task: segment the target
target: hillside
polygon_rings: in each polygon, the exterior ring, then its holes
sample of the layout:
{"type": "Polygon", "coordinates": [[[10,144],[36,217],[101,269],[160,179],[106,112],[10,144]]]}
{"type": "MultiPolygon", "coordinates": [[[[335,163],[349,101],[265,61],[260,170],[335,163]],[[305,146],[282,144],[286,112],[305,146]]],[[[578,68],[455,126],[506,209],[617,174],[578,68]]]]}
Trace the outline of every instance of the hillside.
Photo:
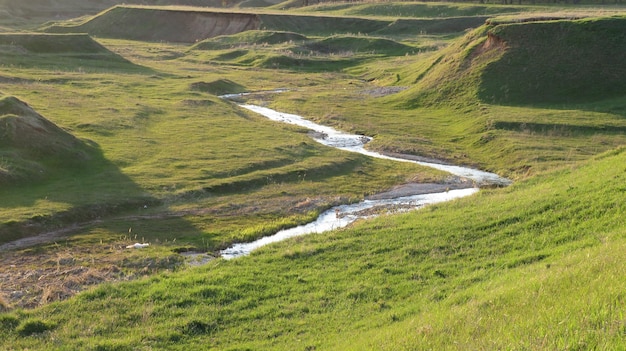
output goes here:
{"type": "Polygon", "coordinates": [[[51,67],[55,69],[72,70],[132,70],[147,72],[143,68],[133,64],[119,55],[114,53],[96,41],[86,34],[53,34],[18,32],[0,33],[0,57],[4,64],[25,67],[51,67]]]}
{"type": "MultiPolygon", "coordinates": [[[[5,15],[0,18],[0,23],[18,27],[34,27],[50,21],[59,21],[78,18],[84,16],[91,16],[111,7],[117,5],[125,4],[132,5],[152,5],[156,6],[171,5],[193,6],[204,7],[233,7],[239,5],[242,1],[200,0],[89,0],[32,0],[28,1],[10,0],[3,0],[0,4],[0,13],[5,15]]],[[[276,1],[257,1],[256,6],[266,6],[273,5],[276,1]]]]}
{"type": "Polygon", "coordinates": [[[0,170],[0,187],[12,183],[21,183],[49,178],[56,173],[57,168],[79,168],[85,165],[90,158],[91,147],[46,119],[25,103],[14,97],[7,96],[0,99],[0,156],[2,163],[0,170]]]}
{"type": "Polygon", "coordinates": [[[37,54],[71,53],[84,54],[111,54],[111,52],[85,34],[49,35],[37,33],[2,33],[0,36],[0,44],[6,51],[22,51],[22,53],[37,54]]]}
{"type": "Polygon", "coordinates": [[[544,20],[540,17],[534,20],[530,19],[522,23],[510,23],[492,20],[446,50],[417,78],[415,87],[402,96],[416,104],[426,104],[448,99],[472,98],[487,103],[510,105],[547,104],[561,104],[585,102],[615,97],[623,92],[626,72],[621,68],[625,53],[624,29],[626,25],[626,17],[587,18],[576,20],[560,19],[544,20]]]}
{"type": "Polygon", "coordinates": [[[93,36],[111,38],[151,41],[164,41],[194,43],[208,38],[239,33],[245,31],[262,29],[276,31],[296,31],[301,34],[310,35],[330,35],[338,33],[355,33],[390,35],[396,34],[409,35],[429,33],[437,34],[458,32],[481,25],[488,18],[479,16],[472,17],[422,19],[404,19],[398,20],[357,17],[313,15],[234,11],[197,8],[173,7],[154,7],[115,6],[79,23],[64,23],[44,26],[43,30],[52,33],[87,33],[93,36]]]}
{"type": "Polygon", "coordinates": [[[191,43],[215,36],[233,34],[248,30],[259,28],[260,21],[257,15],[248,13],[228,12],[216,12],[197,9],[156,8],[117,6],[103,12],[84,23],[76,26],[51,26],[45,30],[52,33],[85,32],[95,36],[133,40],[187,42],[191,43]]]}
{"type": "Polygon", "coordinates": [[[625,272],[619,261],[624,258],[625,233],[623,193],[626,173],[614,165],[626,163],[626,150],[621,149],[576,166],[520,183],[504,190],[483,192],[481,195],[398,217],[386,217],[358,225],[350,229],[276,245],[235,261],[216,260],[201,268],[121,285],[104,285],[71,300],[32,311],[2,315],[1,336],[17,348],[43,349],[54,344],[61,350],[78,348],[127,349],[148,345],[154,348],[208,347],[221,349],[258,348],[276,350],[304,347],[320,349],[518,349],[552,349],[580,347],[595,349],[623,349],[625,272]],[[149,334],[132,332],[137,329],[150,330],[149,334]]]}
{"type": "Polygon", "coordinates": [[[500,47],[505,51],[499,59],[485,67],[479,92],[480,99],[486,102],[504,104],[569,104],[593,101],[621,96],[626,88],[626,70],[623,64],[626,60],[626,17],[610,17],[606,18],[592,18],[569,21],[549,21],[531,24],[527,23],[496,24],[487,32],[488,38],[483,47],[500,47]]]}

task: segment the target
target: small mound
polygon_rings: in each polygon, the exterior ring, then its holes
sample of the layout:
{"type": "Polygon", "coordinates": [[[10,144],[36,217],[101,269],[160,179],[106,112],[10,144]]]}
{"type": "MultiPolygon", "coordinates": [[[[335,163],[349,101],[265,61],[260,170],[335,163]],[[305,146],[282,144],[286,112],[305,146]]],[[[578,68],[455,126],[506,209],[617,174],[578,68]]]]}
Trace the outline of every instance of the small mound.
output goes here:
{"type": "Polygon", "coordinates": [[[209,82],[198,82],[190,84],[192,90],[204,92],[216,95],[232,94],[241,93],[246,91],[245,87],[239,84],[227,79],[220,79],[215,81],[209,82]]]}
{"type": "Polygon", "coordinates": [[[416,50],[416,48],[393,41],[393,40],[378,38],[347,36],[333,36],[305,45],[304,48],[326,54],[330,54],[348,52],[378,54],[383,54],[391,56],[401,56],[416,50]]]}
{"type": "Polygon", "coordinates": [[[5,97],[0,99],[0,184],[30,179],[41,179],[63,168],[75,168],[90,159],[90,147],[75,137],[40,115],[25,103],[14,97],[5,97]]]}
{"type": "Polygon", "coordinates": [[[229,49],[235,47],[240,47],[256,45],[273,45],[291,42],[307,40],[307,37],[293,32],[271,31],[252,30],[231,35],[223,36],[207,39],[195,45],[190,49],[195,50],[214,50],[229,49]]]}

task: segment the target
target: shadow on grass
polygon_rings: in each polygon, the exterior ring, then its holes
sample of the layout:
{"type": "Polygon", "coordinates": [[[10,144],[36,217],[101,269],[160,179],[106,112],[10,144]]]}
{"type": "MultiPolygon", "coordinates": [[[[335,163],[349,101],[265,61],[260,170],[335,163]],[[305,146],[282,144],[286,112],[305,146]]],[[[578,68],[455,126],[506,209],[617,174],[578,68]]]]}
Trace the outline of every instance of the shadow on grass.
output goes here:
{"type": "Polygon", "coordinates": [[[150,227],[151,237],[175,237],[184,232],[187,237],[199,231],[181,218],[169,214],[162,201],[150,195],[119,170],[115,165],[105,158],[100,148],[94,142],[77,138],[40,115],[25,103],[13,97],[0,97],[0,244],[24,238],[43,235],[52,238],[92,225],[107,225],[104,221],[113,220],[116,231],[125,226],[124,232],[133,226],[132,222],[152,220],[168,222],[163,230],[152,224],[145,227],[150,227]]]}

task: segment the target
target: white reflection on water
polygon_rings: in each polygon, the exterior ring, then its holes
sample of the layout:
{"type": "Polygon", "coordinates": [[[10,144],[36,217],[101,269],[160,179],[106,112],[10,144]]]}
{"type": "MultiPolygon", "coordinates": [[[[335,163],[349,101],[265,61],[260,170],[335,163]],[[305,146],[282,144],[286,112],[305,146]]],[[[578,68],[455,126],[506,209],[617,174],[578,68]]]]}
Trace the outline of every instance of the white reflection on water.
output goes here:
{"type": "Polygon", "coordinates": [[[304,225],[282,230],[273,235],[262,238],[253,242],[236,244],[226,249],[221,251],[221,256],[226,259],[230,259],[249,254],[252,251],[268,244],[278,242],[293,237],[307,234],[320,233],[344,227],[360,218],[368,218],[377,215],[378,211],[368,211],[379,207],[384,209],[391,207],[407,210],[409,208],[415,209],[424,206],[424,205],[447,201],[473,194],[479,190],[476,188],[468,188],[466,189],[451,190],[447,192],[416,195],[390,199],[374,200],[365,200],[359,203],[334,207],[324,212],[313,222],[304,225]]]}

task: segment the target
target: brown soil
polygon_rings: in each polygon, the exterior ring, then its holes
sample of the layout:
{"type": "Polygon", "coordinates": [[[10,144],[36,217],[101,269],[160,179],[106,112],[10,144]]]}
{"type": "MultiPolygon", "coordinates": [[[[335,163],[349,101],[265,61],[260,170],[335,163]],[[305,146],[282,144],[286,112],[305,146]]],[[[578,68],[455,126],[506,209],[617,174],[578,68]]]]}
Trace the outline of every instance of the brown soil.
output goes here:
{"type": "Polygon", "coordinates": [[[176,254],[163,258],[154,258],[141,249],[127,249],[128,241],[114,241],[91,247],[81,247],[64,244],[53,244],[34,248],[1,252],[0,261],[0,305],[7,309],[14,308],[32,308],[55,301],[64,300],[82,291],[104,282],[129,280],[167,270],[174,270],[183,263],[183,258],[176,254]]]}

